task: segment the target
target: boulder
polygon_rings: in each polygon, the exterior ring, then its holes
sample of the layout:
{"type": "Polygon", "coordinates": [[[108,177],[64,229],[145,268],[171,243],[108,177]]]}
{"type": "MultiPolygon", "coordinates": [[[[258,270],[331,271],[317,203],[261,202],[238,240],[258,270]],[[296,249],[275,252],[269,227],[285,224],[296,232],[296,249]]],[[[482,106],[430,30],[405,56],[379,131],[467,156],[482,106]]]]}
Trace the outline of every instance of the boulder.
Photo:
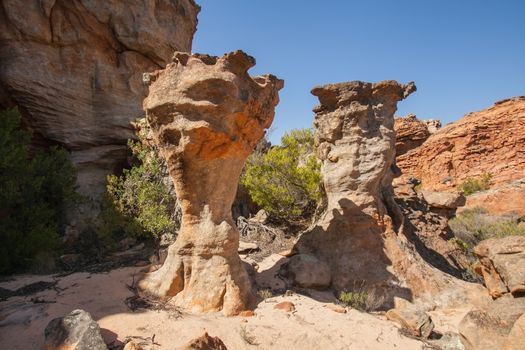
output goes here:
{"type": "Polygon", "coordinates": [[[94,321],[89,313],[83,310],[78,309],[73,311],[68,315],[63,317],[52,319],[45,329],[45,350],[106,350],[108,349],[102,338],[98,324],[94,321]]]}
{"type": "Polygon", "coordinates": [[[420,146],[397,156],[396,163],[406,178],[414,177],[420,180],[424,189],[440,191],[452,191],[460,184],[468,178],[478,178],[484,173],[492,173],[491,186],[495,187],[516,180],[524,178],[525,168],[525,158],[523,154],[525,150],[525,95],[497,102],[492,107],[476,112],[469,113],[458,120],[445,126],[433,134],[420,146]]]}
{"type": "Polygon", "coordinates": [[[258,250],[259,248],[257,244],[252,242],[248,242],[240,241],[239,244],[238,252],[241,253],[249,252],[251,251],[258,250]]]}
{"type": "Polygon", "coordinates": [[[480,262],[476,265],[476,271],[482,275],[491,296],[495,298],[499,297],[508,292],[515,294],[525,293],[525,237],[521,236],[509,236],[500,238],[492,238],[481,242],[474,248],[474,252],[480,262]]]}
{"type": "Polygon", "coordinates": [[[166,260],[161,268],[145,277],[138,286],[144,291],[159,297],[172,297],[175,304],[194,312],[210,312],[221,311],[227,315],[233,315],[247,309],[255,300],[248,275],[243,267],[237,251],[239,247],[239,232],[232,218],[231,209],[234,200],[241,171],[247,158],[273,121],[274,109],[278,102],[278,92],[283,86],[283,82],[272,75],[252,77],[247,72],[255,63],[255,59],[239,50],[220,57],[177,52],[165,69],[144,75],[144,80],[149,86],[149,96],[143,101],[146,117],[152,129],[154,140],[166,162],[182,211],[181,227],[176,240],[169,248],[166,260]]]}
{"type": "Polygon", "coordinates": [[[106,176],[126,161],[126,146],[128,139],[135,137],[130,122],[143,115],[141,104],[147,90],[142,81],[142,73],[163,67],[169,62],[174,51],[190,51],[200,8],[193,0],[156,1],[140,0],[121,1],[117,0],[97,1],[71,0],[66,1],[4,0],[0,14],[0,88],[0,108],[18,105],[22,111],[24,124],[33,132],[35,143],[43,145],[61,145],[68,149],[77,168],[79,189],[82,194],[94,198],[105,190],[106,176]]]}
{"type": "Polygon", "coordinates": [[[466,197],[459,193],[449,192],[441,192],[424,190],[420,192],[429,206],[434,208],[449,209],[455,209],[466,204],[466,197]]]}
{"type": "Polygon", "coordinates": [[[291,279],[295,285],[306,288],[324,289],[329,287],[332,278],[330,268],[326,263],[318,259],[314,256],[306,254],[299,254],[291,257],[285,268],[285,275],[291,279]]]}
{"type": "Polygon", "coordinates": [[[183,346],[178,348],[177,350],[227,350],[227,348],[222,340],[218,337],[212,337],[206,332],[205,334],[199,337],[192,340],[183,346]]]}
{"type": "MultiPolygon", "coordinates": [[[[510,334],[513,327],[518,320],[525,312],[525,298],[514,298],[509,294],[492,302],[487,309],[470,311],[461,321],[458,327],[461,341],[466,350],[487,350],[502,349],[503,345],[510,342],[509,346],[514,344],[512,338],[515,334],[510,334]]],[[[518,334],[522,326],[521,320],[516,329],[518,334]]]]}
{"type": "Polygon", "coordinates": [[[429,316],[426,314],[425,309],[414,304],[410,304],[405,307],[401,308],[390,309],[386,314],[387,319],[399,323],[403,329],[407,330],[411,334],[417,337],[428,338],[434,329],[434,324],[429,316]]]}

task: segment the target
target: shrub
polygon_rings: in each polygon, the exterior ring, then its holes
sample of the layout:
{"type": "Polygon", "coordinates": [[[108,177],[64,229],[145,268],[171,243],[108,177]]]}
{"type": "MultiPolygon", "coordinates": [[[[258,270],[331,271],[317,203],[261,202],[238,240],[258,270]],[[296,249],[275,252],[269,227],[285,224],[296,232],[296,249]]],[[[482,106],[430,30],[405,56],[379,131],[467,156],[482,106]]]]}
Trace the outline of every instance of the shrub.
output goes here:
{"type": "Polygon", "coordinates": [[[520,225],[516,217],[508,216],[493,216],[487,215],[486,211],[480,208],[475,208],[464,211],[449,221],[449,225],[455,236],[457,241],[461,241],[464,249],[466,245],[470,251],[475,245],[482,240],[494,237],[502,237],[510,235],[525,235],[525,227],[520,225]]]}
{"type": "Polygon", "coordinates": [[[286,134],[281,138],[281,146],[272,147],[265,153],[256,151],[249,157],[241,178],[241,183],[245,186],[253,201],[275,217],[283,219],[291,219],[312,214],[321,196],[319,185],[320,181],[320,163],[314,153],[313,134],[312,129],[298,129],[286,134]]]}
{"type": "Polygon", "coordinates": [[[20,128],[21,118],[17,109],[0,112],[0,188],[0,242],[0,273],[11,273],[33,267],[45,262],[53,261],[61,245],[60,236],[66,225],[66,212],[78,203],[79,197],[75,191],[76,174],[67,152],[59,147],[51,147],[45,150],[38,149],[34,150],[30,149],[31,135],[20,128]]]}
{"type": "Polygon", "coordinates": [[[354,281],[353,285],[350,291],[346,290],[340,292],[339,297],[339,301],[343,304],[351,307],[361,311],[372,311],[380,309],[383,305],[384,301],[384,296],[379,295],[374,289],[367,290],[365,286],[365,281],[354,281]]]}
{"type": "Polygon", "coordinates": [[[99,229],[99,234],[107,244],[113,244],[115,240],[130,236],[141,238],[152,238],[157,239],[164,234],[174,233],[178,227],[175,198],[169,193],[167,181],[169,181],[165,164],[159,156],[157,149],[148,142],[147,138],[149,127],[144,119],[137,122],[140,127],[138,134],[139,140],[127,142],[135,165],[128,169],[124,169],[122,176],[108,175],[107,192],[101,207],[100,220],[103,224],[99,229]]]}
{"type": "Polygon", "coordinates": [[[493,176],[489,173],[484,173],[478,178],[468,178],[458,186],[458,190],[467,196],[480,191],[488,190],[490,187],[490,181],[493,176]]]}

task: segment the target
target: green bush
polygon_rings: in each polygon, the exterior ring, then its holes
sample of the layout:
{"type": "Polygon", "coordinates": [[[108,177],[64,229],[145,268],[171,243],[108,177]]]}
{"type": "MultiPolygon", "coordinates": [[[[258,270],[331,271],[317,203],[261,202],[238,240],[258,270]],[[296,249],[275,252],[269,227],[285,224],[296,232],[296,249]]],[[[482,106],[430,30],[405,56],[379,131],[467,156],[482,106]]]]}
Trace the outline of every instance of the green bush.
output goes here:
{"type": "Polygon", "coordinates": [[[146,139],[149,128],[145,120],[140,120],[139,140],[127,142],[135,163],[130,169],[124,169],[122,176],[108,175],[107,192],[102,204],[99,219],[102,224],[98,231],[99,236],[108,244],[112,245],[116,240],[129,236],[140,238],[152,238],[157,239],[165,233],[174,233],[178,227],[175,211],[176,200],[169,194],[167,182],[169,180],[163,160],[159,157],[157,149],[148,143],[146,139]]]}
{"type": "Polygon", "coordinates": [[[366,308],[366,304],[368,297],[368,293],[364,292],[342,291],[344,292],[341,292],[339,297],[339,301],[345,305],[349,306],[358,310],[365,310],[366,308]]]}
{"type": "Polygon", "coordinates": [[[458,190],[466,196],[470,195],[477,192],[487,190],[490,188],[490,180],[492,179],[492,175],[489,173],[484,173],[478,178],[468,178],[458,186],[458,190]]]}
{"type": "Polygon", "coordinates": [[[487,215],[486,211],[480,208],[475,208],[464,211],[449,221],[449,226],[453,232],[457,241],[461,242],[462,249],[468,248],[470,251],[479,241],[494,237],[502,237],[512,235],[525,235],[525,227],[519,224],[517,217],[507,216],[493,216],[487,215]]]}
{"type": "Polygon", "coordinates": [[[245,186],[253,201],[275,217],[283,219],[291,219],[312,214],[321,196],[320,187],[320,163],[314,153],[313,133],[311,129],[298,129],[286,134],[281,138],[281,145],[270,148],[266,153],[254,152],[248,159],[240,181],[245,186]]]}
{"type": "Polygon", "coordinates": [[[0,273],[5,274],[23,270],[53,260],[61,246],[60,236],[66,225],[66,212],[76,204],[79,198],[75,191],[76,174],[68,154],[64,149],[53,147],[46,150],[30,149],[31,135],[20,128],[21,118],[17,109],[0,112],[0,189],[0,242],[0,273]]]}

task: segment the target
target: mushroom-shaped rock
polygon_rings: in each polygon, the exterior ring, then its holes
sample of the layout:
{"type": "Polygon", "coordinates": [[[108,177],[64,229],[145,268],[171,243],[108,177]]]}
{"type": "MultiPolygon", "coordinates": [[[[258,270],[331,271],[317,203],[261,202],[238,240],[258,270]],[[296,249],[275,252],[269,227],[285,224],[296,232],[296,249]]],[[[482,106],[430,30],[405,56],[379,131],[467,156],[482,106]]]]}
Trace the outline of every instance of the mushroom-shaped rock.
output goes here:
{"type": "Polygon", "coordinates": [[[234,199],[240,174],[246,159],[273,121],[274,109],[278,102],[278,92],[283,86],[283,81],[270,74],[251,78],[247,71],[256,63],[254,59],[241,51],[236,51],[219,58],[202,54],[175,53],[173,61],[166,69],[145,75],[145,82],[149,84],[149,96],[143,101],[146,117],[152,128],[154,139],[167,163],[169,172],[174,182],[177,196],[182,208],[182,223],[176,242],[169,248],[168,257],[161,268],[143,279],[139,285],[142,290],[161,297],[173,297],[175,303],[194,312],[222,311],[226,315],[236,314],[248,308],[254,299],[249,279],[238,255],[239,233],[231,217],[231,206],[234,199]]]}

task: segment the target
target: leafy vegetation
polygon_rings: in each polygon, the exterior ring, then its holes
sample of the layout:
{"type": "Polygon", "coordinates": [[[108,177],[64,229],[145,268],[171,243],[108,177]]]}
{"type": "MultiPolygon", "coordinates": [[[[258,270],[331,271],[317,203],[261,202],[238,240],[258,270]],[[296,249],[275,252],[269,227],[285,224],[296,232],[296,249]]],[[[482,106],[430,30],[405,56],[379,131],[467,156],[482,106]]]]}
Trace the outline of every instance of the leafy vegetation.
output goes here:
{"type": "Polygon", "coordinates": [[[339,293],[339,301],[343,304],[351,307],[358,310],[365,311],[372,311],[380,309],[383,305],[384,301],[384,296],[379,296],[375,290],[367,290],[365,286],[365,281],[354,281],[353,285],[351,290],[345,290],[339,293]]]}
{"type": "Polygon", "coordinates": [[[79,197],[75,191],[76,174],[67,152],[59,147],[54,147],[44,150],[30,148],[31,135],[20,128],[21,118],[17,109],[0,112],[0,189],[0,242],[0,273],[5,274],[23,270],[31,267],[48,265],[52,263],[61,246],[60,236],[66,225],[66,212],[78,203],[79,197]]]}
{"type": "Polygon", "coordinates": [[[265,153],[256,151],[249,157],[241,178],[241,183],[245,186],[253,201],[273,216],[284,220],[288,220],[312,214],[321,196],[320,184],[320,163],[314,153],[313,133],[311,129],[296,129],[284,135],[281,140],[281,146],[272,147],[265,153]]]}
{"type": "Polygon", "coordinates": [[[502,237],[512,235],[521,235],[525,236],[525,227],[519,223],[517,217],[507,216],[493,216],[487,215],[486,211],[480,208],[473,208],[475,209],[466,210],[459,214],[454,218],[449,221],[449,225],[454,233],[456,242],[460,242],[463,250],[468,248],[469,252],[479,241],[494,237],[502,237]]]}
{"type": "Polygon", "coordinates": [[[166,166],[160,157],[156,148],[148,143],[147,136],[149,129],[145,120],[139,121],[140,130],[138,134],[139,140],[127,142],[135,165],[128,169],[124,169],[122,176],[112,175],[108,176],[107,193],[102,203],[102,209],[99,217],[102,224],[99,230],[98,234],[107,244],[112,245],[116,240],[131,236],[137,238],[151,238],[158,239],[161,235],[175,232],[178,227],[175,199],[170,195],[166,181],[170,181],[166,171],[166,166]]]}
{"type": "Polygon", "coordinates": [[[478,178],[468,178],[458,186],[458,190],[467,196],[480,191],[488,190],[490,187],[490,181],[492,178],[492,174],[488,173],[484,173],[478,178]]]}

